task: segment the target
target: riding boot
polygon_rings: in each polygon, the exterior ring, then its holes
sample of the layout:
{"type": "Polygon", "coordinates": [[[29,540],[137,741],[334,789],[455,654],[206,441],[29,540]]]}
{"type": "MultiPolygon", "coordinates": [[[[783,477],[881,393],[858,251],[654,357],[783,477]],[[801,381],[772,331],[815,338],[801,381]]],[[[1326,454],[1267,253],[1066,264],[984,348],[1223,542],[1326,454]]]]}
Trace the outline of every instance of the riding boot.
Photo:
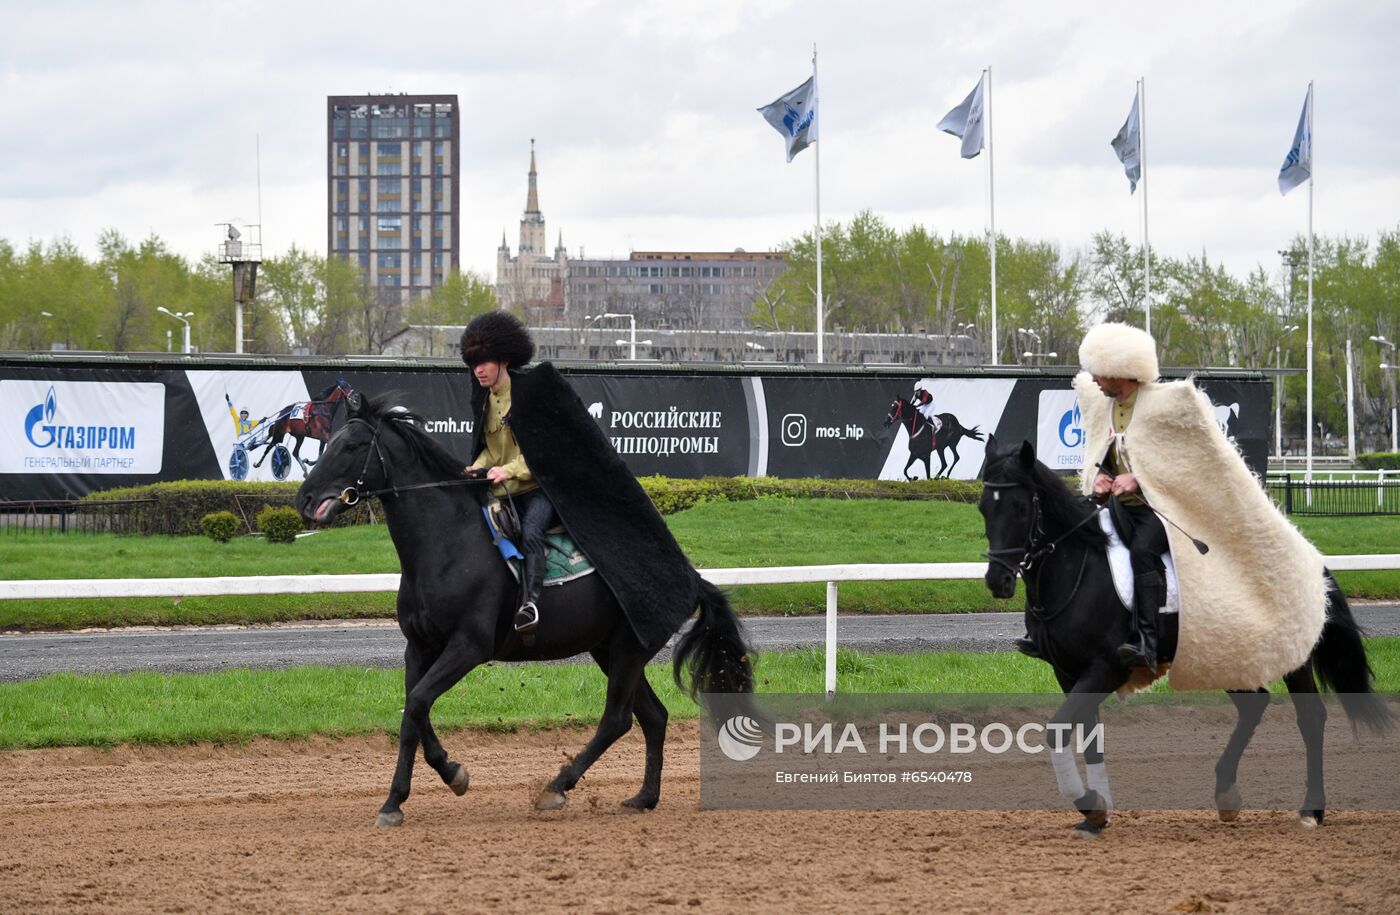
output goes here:
{"type": "Polygon", "coordinates": [[[524,599],[514,618],[514,627],[517,632],[526,632],[535,628],[539,621],[539,612],[537,604],[542,590],[547,560],[546,556],[532,552],[524,557],[522,574],[524,589],[524,599]]]}
{"type": "Polygon", "coordinates": [[[1133,632],[1126,643],[1117,647],[1118,654],[1133,667],[1144,667],[1155,670],[1157,666],[1158,628],[1157,624],[1159,612],[1166,599],[1166,589],[1163,573],[1154,571],[1136,576],[1134,582],[1133,632]]]}
{"type": "Polygon", "coordinates": [[[1025,635],[1014,640],[1014,645],[1018,651],[1027,656],[1033,658],[1041,658],[1042,656],[1037,644],[1030,636],[1028,632],[1025,635]]]}

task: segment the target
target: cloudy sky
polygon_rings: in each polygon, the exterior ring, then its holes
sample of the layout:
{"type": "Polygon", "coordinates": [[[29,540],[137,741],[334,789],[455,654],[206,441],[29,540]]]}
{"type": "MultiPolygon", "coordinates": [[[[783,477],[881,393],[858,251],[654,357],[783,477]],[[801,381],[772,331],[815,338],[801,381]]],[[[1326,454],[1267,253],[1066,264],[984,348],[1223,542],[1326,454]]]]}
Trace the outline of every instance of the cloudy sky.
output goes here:
{"type": "Polygon", "coordinates": [[[1368,235],[1400,225],[1400,3],[1327,0],[1148,4],[1009,2],[705,0],[432,4],[259,2],[0,2],[0,236],[17,243],[66,235],[90,252],[101,229],[114,226],[133,239],[154,233],[191,258],[213,251],[220,221],[258,221],[256,147],[261,147],[261,218],[266,253],[326,247],[325,96],[374,92],[457,93],[462,107],[462,264],[491,276],[502,229],[515,247],[525,196],[530,137],[537,138],[541,200],[552,243],[560,229],[572,255],[625,256],[630,249],[757,250],[780,246],[813,223],[813,150],[785,164],[781,137],[753,110],[807,79],[814,42],[820,51],[823,219],[843,221],[866,207],[901,227],[919,222],[942,232],[982,232],[987,220],[986,158],[960,160],[957,140],[934,129],[938,119],[970,91],[983,67],[992,64],[997,227],[1004,234],[1054,240],[1073,251],[1104,227],[1138,240],[1138,205],[1108,144],[1129,112],[1137,76],[1146,76],[1151,235],[1156,249],[1174,256],[1205,252],[1237,273],[1279,266],[1276,251],[1307,226],[1307,188],[1279,197],[1275,176],[1293,136],[1309,79],[1316,80],[1316,231],[1368,235]]]}

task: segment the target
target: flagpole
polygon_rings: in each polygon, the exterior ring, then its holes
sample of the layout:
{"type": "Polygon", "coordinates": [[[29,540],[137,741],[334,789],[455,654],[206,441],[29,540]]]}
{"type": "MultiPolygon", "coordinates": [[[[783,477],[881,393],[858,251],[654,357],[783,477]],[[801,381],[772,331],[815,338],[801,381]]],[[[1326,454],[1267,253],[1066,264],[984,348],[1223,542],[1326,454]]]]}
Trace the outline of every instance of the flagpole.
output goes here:
{"type": "Polygon", "coordinates": [[[1307,418],[1306,479],[1308,483],[1308,495],[1311,500],[1311,485],[1313,465],[1313,408],[1314,363],[1313,312],[1314,241],[1313,228],[1313,207],[1315,175],[1315,140],[1313,131],[1314,83],[1310,80],[1307,103],[1307,123],[1309,204],[1308,209],[1308,293],[1307,308],[1308,316],[1307,339],[1307,418]]]}
{"type": "Polygon", "coordinates": [[[986,79],[986,92],[984,104],[985,134],[988,159],[990,231],[991,311],[991,365],[999,365],[998,315],[997,308],[997,275],[996,258],[997,240],[995,224],[994,166],[992,127],[992,77],[991,64],[985,69],[986,79]]]}
{"type": "MultiPolygon", "coordinates": [[[[817,363],[824,363],[824,304],[822,288],[822,229],[820,215],[820,140],[821,124],[817,123],[818,136],[815,155],[815,216],[816,260],[817,277],[816,284],[817,346],[817,363]]],[[[817,48],[814,42],[813,57],[813,89],[814,101],[812,109],[818,112],[817,117],[822,118],[819,101],[819,84],[817,78],[817,48]]]]}
{"type": "Polygon", "coordinates": [[[1145,331],[1151,335],[1151,284],[1148,197],[1147,164],[1145,134],[1146,134],[1145,77],[1140,77],[1139,81],[1139,148],[1140,180],[1144,193],[1142,199],[1143,243],[1143,253],[1145,280],[1144,296],[1145,318],[1145,331]]]}

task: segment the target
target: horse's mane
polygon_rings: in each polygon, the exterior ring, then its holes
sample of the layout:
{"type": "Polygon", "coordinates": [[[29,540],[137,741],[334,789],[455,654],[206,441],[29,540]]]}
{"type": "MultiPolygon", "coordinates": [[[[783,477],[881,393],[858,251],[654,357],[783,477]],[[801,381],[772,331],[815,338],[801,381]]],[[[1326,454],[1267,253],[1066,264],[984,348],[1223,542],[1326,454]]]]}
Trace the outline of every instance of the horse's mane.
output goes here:
{"type": "Polygon", "coordinates": [[[445,479],[454,479],[460,477],[467,463],[451,453],[434,439],[424,428],[424,417],[402,406],[397,395],[390,394],[366,400],[361,410],[361,417],[377,423],[390,423],[392,428],[408,443],[413,453],[431,471],[445,479]]]}
{"type": "MultiPolygon", "coordinates": [[[[1039,460],[1027,471],[1021,464],[1016,451],[995,458],[988,462],[984,479],[992,479],[994,467],[997,475],[1005,481],[1029,486],[1040,494],[1042,511],[1049,524],[1058,531],[1070,528],[1084,520],[1087,512],[1096,508],[1091,501],[1081,495],[1039,460]]],[[[1101,546],[1107,539],[1097,524],[1089,523],[1078,528],[1068,539],[1101,546]]]]}

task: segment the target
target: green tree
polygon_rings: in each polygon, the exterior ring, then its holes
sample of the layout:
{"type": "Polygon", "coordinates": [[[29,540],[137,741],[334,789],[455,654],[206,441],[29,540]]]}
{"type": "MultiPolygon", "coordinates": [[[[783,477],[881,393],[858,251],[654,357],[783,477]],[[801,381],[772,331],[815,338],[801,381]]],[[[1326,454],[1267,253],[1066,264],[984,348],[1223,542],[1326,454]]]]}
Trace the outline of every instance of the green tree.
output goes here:
{"type": "Polygon", "coordinates": [[[430,295],[410,304],[407,313],[407,323],[422,327],[427,346],[427,356],[450,356],[456,352],[459,336],[458,328],[469,322],[473,317],[497,309],[499,305],[494,286],[484,277],[470,270],[450,273],[442,284],[434,289],[430,295]]]}

